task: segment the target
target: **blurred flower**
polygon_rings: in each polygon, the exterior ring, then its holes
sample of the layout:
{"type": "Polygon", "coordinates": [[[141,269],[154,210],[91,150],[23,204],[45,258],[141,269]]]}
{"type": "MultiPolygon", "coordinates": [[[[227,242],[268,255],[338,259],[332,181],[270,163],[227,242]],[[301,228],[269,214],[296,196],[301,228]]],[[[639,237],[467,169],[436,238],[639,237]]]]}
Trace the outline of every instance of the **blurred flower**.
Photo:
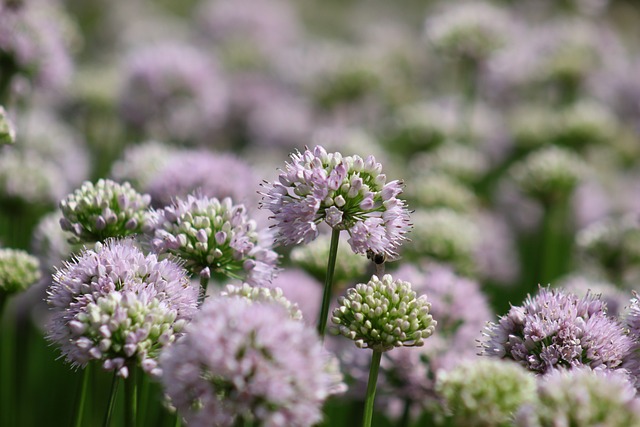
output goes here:
{"type": "MultiPolygon", "coordinates": [[[[293,262],[321,281],[325,279],[330,247],[330,237],[326,234],[321,234],[317,239],[306,245],[295,247],[291,252],[290,257],[293,262]]],[[[338,286],[351,282],[355,279],[364,275],[370,263],[367,259],[355,253],[343,245],[339,245],[333,279],[334,284],[338,286]]]]}
{"type": "Polygon", "coordinates": [[[169,205],[177,198],[183,199],[196,191],[201,195],[221,200],[229,197],[237,203],[242,203],[249,207],[257,205],[257,195],[255,191],[259,184],[259,180],[250,165],[234,155],[225,153],[214,153],[204,150],[182,150],[173,153],[172,157],[149,178],[143,190],[151,195],[152,205],[157,208],[162,208],[169,205]]]}
{"type": "Polygon", "coordinates": [[[620,368],[632,345],[631,339],[627,336],[621,324],[607,315],[605,303],[598,298],[590,294],[583,298],[554,289],[541,288],[535,297],[528,296],[522,306],[513,306],[506,316],[502,316],[498,323],[489,323],[486,328],[487,339],[482,343],[483,353],[490,356],[513,359],[532,371],[545,374],[559,368],[573,368],[581,366],[609,370],[620,368]]]}
{"type": "Polygon", "coordinates": [[[475,147],[453,142],[447,142],[430,152],[418,154],[415,158],[411,159],[410,165],[412,170],[421,175],[428,171],[427,174],[440,173],[450,176],[468,185],[473,185],[479,182],[489,168],[488,160],[484,152],[475,147]]]}
{"type": "Polygon", "coordinates": [[[14,126],[4,107],[0,105],[0,145],[12,144],[15,142],[16,134],[14,126]]]}
{"type": "Polygon", "coordinates": [[[6,248],[0,248],[0,299],[4,296],[21,292],[25,290],[32,285],[39,281],[41,276],[38,259],[22,250],[6,248]]]}
{"type": "Polygon", "coordinates": [[[538,391],[538,399],[530,404],[523,406],[517,416],[515,425],[519,427],[548,427],[566,425],[572,425],[584,427],[596,427],[600,426],[615,427],[625,427],[635,425],[640,425],[640,401],[635,396],[635,391],[626,379],[624,375],[617,372],[610,372],[580,368],[569,371],[556,371],[539,380],[538,391]]]}
{"type": "Polygon", "coordinates": [[[454,178],[444,174],[435,172],[427,173],[422,172],[423,176],[418,173],[415,180],[408,184],[407,191],[409,197],[417,202],[415,203],[423,208],[431,209],[440,208],[450,209],[453,211],[461,213],[468,213],[474,211],[478,205],[478,201],[474,193],[467,187],[459,182],[454,178]]]}
{"type": "Polygon", "coordinates": [[[289,300],[283,293],[282,289],[277,287],[273,288],[258,286],[252,286],[244,282],[242,285],[227,285],[219,295],[223,297],[241,297],[251,302],[262,303],[271,303],[279,305],[286,309],[289,313],[292,320],[303,320],[303,315],[296,303],[289,300]]]}
{"type": "Polygon", "coordinates": [[[572,152],[554,146],[550,146],[531,153],[523,160],[513,165],[510,173],[523,192],[546,205],[567,199],[571,195],[586,173],[586,165],[582,159],[572,152]]]}
{"type": "Polygon", "coordinates": [[[269,286],[282,289],[283,294],[288,300],[297,305],[302,313],[304,323],[316,327],[322,299],[322,282],[309,275],[305,271],[294,268],[287,268],[280,271],[277,276],[269,286]]]}
{"type": "Polygon", "coordinates": [[[130,54],[124,68],[124,81],[120,97],[120,113],[125,122],[148,137],[175,142],[212,143],[213,134],[221,125],[227,112],[227,88],[215,62],[195,47],[172,42],[143,48],[130,54]]]}
{"type": "Polygon", "coordinates": [[[480,236],[474,250],[474,259],[478,278],[504,284],[514,283],[520,273],[521,261],[518,255],[514,233],[500,214],[489,212],[483,212],[474,217],[480,236]]]}
{"type": "Polygon", "coordinates": [[[638,294],[634,292],[635,297],[630,300],[628,305],[623,311],[622,316],[624,324],[628,329],[633,342],[631,352],[623,365],[626,370],[630,372],[630,377],[636,388],[636,389],[640,389],[640,302],[638,299],[638,294]]]}
{"type": "Polygon", "coordinates": [[[72,233],[63,230],[60,226],[60,219],[63,213],[57,210],[42,217],[34,229],[31,245],[33,252],[39,259],[43,270],[50,279],[56,268],[62,267],[64,261],[68,260],[76,248],[68,241],[73,237],[72,233]]]}
{"type": "Polygon", "coordinates": [[[110,237],[122,237],[134,234],[140,233],[148,220],[148,210],[150,202],[150,195],[141,195],[132,188],[129,183],[119,184],[113,181],[100,179],[95,185],[87,181],[81,187],[61,201],[59,205],[63,216],[60,220],[60,224],[63,230],[73,233],[78,241],[85,242],[102,241],[110,237]]]}
{"type": "Polygon", "coordinates": [[[515,414],[522,405],[536,401],[536,379],[532,374],[517,364],[509,361],[503,361],[492,359],[477,359],[466,361],[451,370],[439,373],[436,385],[436,391],[444,401],[444,413],[448,415],[455,426],[466,427],[487,427],[512,425],[515,414]]]}
{"type": "Polygon", "coordinates": [[[175,155],[179,152],[177,148],[157,141],[147,141],[143,143],[127,146],[121,158],[112,164],[110,176],[113,180],[120,182],[129,182],[137,191],[145,191],[148,187],[153,178],[157,176],[164,167],[171,162],[175,155]]]}
{"type": "Polygon", "coordinates": [[[84,366],[92,360],[100,360],[105,370],[115,370],[121,377],[127,377],[132,364],[139,364],[145,371],[154,375],[160,374],[156,360],[161,348],[174,341],[186,323],[196,311],[198,288],[193,286],[181,266],[170,260],[159,261],[154,254],[145,255],[137,248],[132,240],[108,240],[105,244],[97,243],[94,250],[87,249],[55,274],[53,284],[49,287],[47,301],[53,310],[48,337],[51,342],[58,344],[67,361],[76,366],[84,366]]]}
{"type": "Polygon", "coordinates": [[[388,351],[395,347],[408,346],[424,346],[424,340],[432,335],[437,323],[429,313],[431,305],[427,300],[427,295],[416,296],[416,292],[412,290],[410,283],[399,280],[395,280],[388,274],[379,279],[375,274],[367,284],[359,284],[347,290],[347,296],[338,298],[340,306],[333,311],[332,322],[336,325],[332,329],[336,332],[354,341],[358,348],[369,348],[376,351],[388,351]]]}
{"type": "Polygon", "coordinates": [[[318,224],[324,221],[334,229],[347,230],[350,235],[349,243],[354,252],[364,254],[368,251],[393,257],[410,228],[409,213],[403,200],[395,198],[402,192],[402,182],[396,180],[386,183],[386,175],[381,173],[382,166],[373,156],[363,159],[357,155],[344,157],[338,152],[329,154],[319,145],[313,149],[291,154],[292,163],[286,163],[286,170],[280,173],[278,181],[264,184],[262,206],[271,211],[276,222],[277,241],[286,244],[309,243],[318,236],[318,224]]]}
{"type": "Polygon", "coordinates": [[[165,391],[190,426],[233,426],[237,417],[253,421],[265,426],[312,426],[322,419],[322,404],[327,397],[340,389],[340,375],[332,358],[324,351],[315,331],[301,322],[291,319],[288,311],[280,306],[267,303],[252,304],[241,298],[216,298],[206,302],[198,314],[187,328],[185,336],[164,352],[161,358],[165,391]]]}
{"type": "Polygon", "coordinates": [[[248,217],[244,205],[234,205],[230,197],[220,201],[216,198],[188,195],[186,199],[177,198],[171,205],[157,211],[152,224],[146,231],[150,236],[153,250],[159,253],[170,253],[182,259],[187,270],[194,274],[218,274],[245,281],[251,285],[262,285],[266,282],[270,282],[274,275],[278,257],[271,249],[268,230],[256,230],[256,222],[248,217]]]}
{"type": "Polygon", "coordinates": [[[624,291],[612,284],[587,275],[577,273],[568,276],[557,282],[555,286],[562,289],[566,293],[570,293],[582,298],[588,295],[594,295],[599,297],[606,306],[606,311],[609,316],[616,318],[621,314],[626,306],[629,305],[630,293],[624,291]]]}

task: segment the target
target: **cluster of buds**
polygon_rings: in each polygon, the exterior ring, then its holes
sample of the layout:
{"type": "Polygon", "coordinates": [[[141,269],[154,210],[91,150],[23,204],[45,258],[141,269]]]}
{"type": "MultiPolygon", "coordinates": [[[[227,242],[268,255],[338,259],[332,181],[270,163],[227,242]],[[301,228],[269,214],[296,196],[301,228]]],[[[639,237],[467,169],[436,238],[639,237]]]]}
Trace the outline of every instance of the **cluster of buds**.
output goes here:
{"type": "Polygon", "coordinates": [[[87,181],[82,186],[59,203],[63,218],[59,221],[62,229],[75,234],[75,240],[82,242],[89,242],[102,241],[111,237],[122,237],[140,233],[148,218],[148,209],[151,201],[150,196],[138,194],[127,181],[122,184],[106,179],[100,179],[95,185],[87,181]]]}
{"type": "Polygon", "coordinates": [[[0,251],[0,294],[11,294],[23,291],[40,280],[41,276],[38,259],[24,251],[15,249],[2,248],[0,251]]]}
{"type": "Polygon", "coordinates": [[[265,302],[277,304],[282,306],[289,312],[292,319],[297,320],[302,320],[303,315],[297,304],[292,302],[285,297],[281,288],[272,288],[260,286],[252,286],[244,282],[242,285],[227,285],[220,295],[224,297],[240,297],[249,301],[254,302],[265,303],[265,302]]]}

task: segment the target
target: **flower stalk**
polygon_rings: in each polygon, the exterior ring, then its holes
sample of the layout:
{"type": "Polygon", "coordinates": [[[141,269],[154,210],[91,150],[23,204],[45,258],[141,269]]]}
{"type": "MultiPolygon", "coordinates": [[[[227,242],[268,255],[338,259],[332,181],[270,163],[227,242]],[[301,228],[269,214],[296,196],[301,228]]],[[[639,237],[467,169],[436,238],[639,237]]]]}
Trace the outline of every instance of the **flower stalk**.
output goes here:
{"type": "Polygon", "coordinates": [[[318,324],[318,333],[323,340],[324,338],[328,317],[329,308],[332,291],[334,274],[340,235],[340,230],[334,228],[331,237],[330,250],[324,287],[323,297],[318,324]]]}
{"type": "Polygon", "coordinates": [[[382,355],[382,351],[378,350],[373,350],[372,358],[371,362],[367,388],[363,420],[363,427],[370,427],[372,421],[375,396],[377,383],[377,379],[382,355]]]}

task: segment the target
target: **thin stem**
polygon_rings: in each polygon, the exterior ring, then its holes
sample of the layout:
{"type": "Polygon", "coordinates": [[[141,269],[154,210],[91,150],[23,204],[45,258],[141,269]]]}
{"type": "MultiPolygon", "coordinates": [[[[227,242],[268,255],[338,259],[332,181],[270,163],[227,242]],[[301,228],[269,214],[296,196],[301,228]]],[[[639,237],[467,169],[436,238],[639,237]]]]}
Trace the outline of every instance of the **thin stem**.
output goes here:
{"type": "Polygon", "coordinates": [[[404,404],[402,416],[399,425],[399,427],[409,427],[410,423],[411,413],[412,400],[407,398],[406,398],[404,402],[404,404]]]}
{"type": "Polygon", "coordinates": [[[129,366],[129,375],[125,380],[125,427],[135,427],[137,424],[137,407],[138,403],[137,376],[137,370],[135,364],[131,363],[129,366]]]}
{"type": "Polygon", "coordinates": [[[82,375],[82,380],[79,398],[78,398],[76,410],[75,427],[81,427],[83,424],[83,419],[86,397],[91,375],[91,366],[90,362],[85,368],[82,375]]]}
{"type": "Polygon", "coordinates": [[[180,427],[182,426],[181,417],[177,410],[176,409],[175,416],[175,422],[174,426],[176,427],[180,427]]]}
{"type": "Polygon", "coordinates": [[[337,257],[337,253],[339,240],[340,230],[334,228],[332,231],[329,256],[326,276],[325,280],[322,304],[318,324],[318,332],[321,338],[324,339],[325,332],[328,315],[333,283],[333,279],[337,257]]]}
{"type": "Polygon", "coordinates": [[[363,427],[370,427],[372,420],[378,373],[382,354],[382,352],[378,350],[374,350],[372,356],[367,388],[363,421],[363,427]]]}
{"type": "Polygon", "coordinates": [[[115,405],[115,398],[117,393],[118,383],[119,383],[117,374],[118,373],[114,372],[111,388],[110,394],[107,406],[107,411],[104,420],[103,427],[108,427],[110,426],[113,409],[115,405]]]}
{"type": "Polygon", "coordinates": [[[149,403],[150,385],[149,380],[149,376],[142,370],[141,375],[140,398],[140,404],[139,419],[143,424],[147,418],[148,409],[149,403]]]}
{"type": "Polygon", "coordinates": [[[0,397],[0,425],[15,425],[15,409],[14,398],[16,390],[14,373],[15,367],[14,357],[15,347],[15,326],[13,313],[5,313],[4,308],[9,297],[0,291],[0,397]]]}
{"type": "Polygon", "coordinates": [[[202,275],[201,273],[200,278],[200,290],[198,300],[198,306],[202,306],[204,302],[206,296],[209,279],[210,278],[206,275],[202,275]]]}

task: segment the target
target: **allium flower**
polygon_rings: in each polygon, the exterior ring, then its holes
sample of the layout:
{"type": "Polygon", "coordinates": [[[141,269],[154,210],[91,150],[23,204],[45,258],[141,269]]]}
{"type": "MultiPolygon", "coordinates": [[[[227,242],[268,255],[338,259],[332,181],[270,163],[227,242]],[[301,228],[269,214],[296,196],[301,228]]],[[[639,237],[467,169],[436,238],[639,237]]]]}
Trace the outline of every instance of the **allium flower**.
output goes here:
{"type": "Polygon", "coordinates": [[[242,285],[227,285],[224,290],[220,293],[220,296],[225,297],[242,297],[251,302],[264,303],[266,302],[280,305],[288,311],[292,319],[297,320],[302,320],[303,316],[297,304],[292,302],[284,296],[282,289],[278,288],[271,288],[260,286],[252,286],[244,282],[242,285]]]}
{"type": "Polygon", "coordinates": [[[438,173],[431,173],[424,176],[420,176],[408,186],[408,194],[420,206],[428,209],[441,208],[447,208],[457,212],[467,213],[476,209],[478,204],[478,200],[472,190],[460,183],[455,179],[446,175],[438,173]]]}
{"type": "Polygon", "coordinates": [[[553,146],[539,150],[532,153],[523,160],[512,167],[511,172],[513,177],[524,192],[543,203],[550,203],[567,198],[577,186],[585,174],[586,165],[582,159],[572,152],[553,146]]]}
{"type": "Polygon", "coordinates": [[[84,366],[92,360],[100,361],[104,370],[115,370],[120,376],[127,377],[132,364],[139,364],[145,371],[155,375],[160,374],[156,359],[162,347],[173,342],[196,310],[198,288],[192,285],[184,269],[175,262],[168,260],[159,261],[154,254],[145,255],[137,248],[132,240],[108,240],[105,244],[97,243],[95,250],[85,250],[54,275],[53,283],[48,290],[47,302],[53,310],[48,337],[54,343],[58,344],[67,361],[76,366],[84,366]]]}
{"type": "Polygon", "coordinates": [[[269,234],[266,230],[257,230],[255,221],[249,219],[244,205],[234,205],[231,199],[226,198],[221,201],[215,198],[189,196],[185,199],[176,199],[173,204],[157,212],[153,224],[147,231],[151,236],[151,243],[154,250],[159,253],[170,253],[184,260],[186,268],[193,274],[219,274],[229,277],[243,280],[251,285],[260,285],[270,281],[274,274],[278,256],[270,247],[269,234]]]}
{"type": "Polygon", "coordinates": [[[307,150],[303,153],[295,153],[291,155],[292,162],[286,164],[286,170],[280,173],[278,181],[264,184],[262,206],[273,212],[278,241],[285,244],[309,243],[318,236],[318,224],[323,221],[334,229],[347,230],[350,236],[349,243],[354,252],[362,254],[369,252],[393,257],[409,230],[409,214],[404,201],[396,198],[402,191],[402,183],[396,180],[386,183],[386,176],[380,172],[382,167],[371,155],[365,160],[358,156],[343,157],[340,153],[328,153],[320,146],[316,146],[313,151],[307,150]]]}
{"type": "Polygon", "coordinates": [[[226,114],[227,106],[227,89],[216,64],[203,52],[191,46],[174,43],[169,43],[144,48],[131,54],[126,65],[125,74],[120,103],[120,114],[128,124],[152,137],[177,142],[203,142],[211,138],[211,134],[219,128],[226,114]]]}
{"type": "Polygon", "coordinates": [[[584,297],[590,294],[599,296],[602,301],[606,304],[606,310],[608,315],[616,318],[622,313],[624,308],[629,305],[630,293],[619,288],[612,284],[594,277],[577,273],[564,278],[554,285],[562,289],[567,293],[572,293],[579,297],[584,297]]]}
{"type": "Polygon", "coordinates": [[[16,134],[14,126],[4,107],[0,105],[0,145],[12,144],[15,142],[16,134]]]}
{"type": "Polygon", "coordinates": [[[631,377],[636,389],[640,389],[640,302],[637,293],[634,293],[635,297],[631,299],[629,306],[625,308],[622,315],[625,326],[629,329],[629,333],[633,341],[631,352],[628,356],[623,366],[631,373],[631,377]]]}
{"type": "Polygon", "coordinates": [[[185,336],[174,345],[166,349],[160,359],[164,374],[162,379],[166,392],[178,410],[191,426],[232,426],[240,416],[264,426],[313,426],[322,419],[322,403],[331,394],[340,390],[340,376],[334,361],[324,351],[315,331],[301,322],[291,319],[288,311],[281,306],[268,303],[251,303],[241,298],[215,298],[205,302],[200,312],[187,327],[185,336]]]}
{"type": "Polygon", "coordinates": [[[68,241],[74,234],[64,231],[60,226],[60,218],[62,215],[60,211],[55,211],[42,217],[34,230],[31,242],[31,246],[35,255],[39,258],[43,271],[47,272],[49,276],[57,268],[62,267],[63,261],[68,260],[76,248],[68,241]]]}
{"type": "Polygon", "coordinates": [[[476,147],[465,145],[458,143],[448,142],[429,152],[418,154],[410,163],[411,169],[420,175],[424,175],[425,171],[429,174],[443,174],[453,177],[466,184],[476,184],[490,168],[486,154],[481,151],[476,147]]]}
{"type": "MultiPolygon", "coordinates": [[[[295,247],[291,252],[290,257],[293,262],[321,281],[325,278],[330,248],[330,236],[322,233],[317,239],[307,245],[295,247]]],[[[356,254],[345,246],[339,246],[336,261],[333,279],[333,282],[339,286],[346,283],[351,282],[355,279],[364,275],[370,263],[367,259],[356,254]]]]}
{"type": "Polygon", "coordinates": [[[144,191],[150,194],[153,206],[157,208],[162,208],[169,205],[176,198],[185,198],[197,190],[202,196],[214,197],[220,200],[229,197],[235,201],[250,206],[257,204],[255,188],[259,184],[259,180],[250,166],[245,162],[232,154],[214,153],[203,150],[185,150],[174,153],[169,161],[164,164],[154,176],[150,177],[144,191]]]}
{"type": "Polygon", "coordinates": [[[367,284],[359,284],[354,288],[348,289],[346,297],[339,297],[340,306],[333,311],[332,322],[336,325],[333,329],[335,333],[340,334],[354,341],[358,348],[370,348],[376,351],[388,351],[395,347],[408,346],[424,346],[424,340],[433,334],[437,322],[430,315],[431,304],[427,300],[427,295],[417,297],[416,292],[412,291],[411,284],[400,280],[395,280],[388,274],[379,279],[375,274],[367,284]]]}
{"type": "Polygon", "coordinates": [[[436,384],[436,391],[444,402],[444,410],[452,422],[454,426],[465,427],[492,427],[512,425],[515,414],[522,405],[535,401],[536,397],[536,378],[529,372],[514,362],[491,359],[472,359],[464,362],[453,369],[439,374],[436,384]]]}
{"type": "Polygon", "coordinates": [[[129,183],[120,184],[110,180],[100,179],[95,185],[87,181],[81,187],[61,201],[59,205],[63,215],[60,222],[62,229],[73,233],[80,242],[102,241],[110,237],[123,237],[141,232],[147,220],[150,201],[150,196],[137,193],[129,183]]]}
{"type": "Polygon", "coordinates": [[[304,322],[311,325],[316,325],[322,299],[322,282],[315,278],[309,275],[305,271],[295,268],[286,268],[279,272],[278,275],[269,286],[282,289],[284,296],[289,300],[297,305],[302,313],[304,322]]]}
{"type": "Polygon", "coordinates": [[[553,289],[542,288],[535,297],[528,296],[522,306],[513,306],[506,316],[501,317],[498,323],[489,323],[484,334],[488,337],[482,344],[484,355],[513,359],[532,371],[545,374],[559,368],[573,368],[581,366],[609,370],[620,368],[632,345],[632,341],[626,334],[621,324],[607,315],[604,303],[592,294],[582,298],[553,289]]]}
{"type": "Polygon", "coordinates": [[[585,368],[581,368],[570,371],[557,371],[541,379],[539,383],[537,400],[531,404],[523,406],[517,416],[515,425],[519,427],[548,427],[565,426],[598,427],[602,426],[613,427],[624,427],[640,425],[640,401],[635,395],[635,391],[623,374],[616,372],[607,372],[585,368]]]}
{"type": "Polygon", "coordinates": [[[22,250],[5,248],[0,248],[0,299],[4,295],[17,293],[25,290],[30,286],[36,283],[41,278],[38,259],[22,250]]]}
{"type": "Polygon", "coordinates": [[[127,146],[121,159],[117,160],[111,167],[110,177],[117,182],[129,182],[137,191],[145,191],[153,178],[169,163],[170,163],[179,150],[175,147],[155,141],[147,141],[140,144],[127,146]]]}

